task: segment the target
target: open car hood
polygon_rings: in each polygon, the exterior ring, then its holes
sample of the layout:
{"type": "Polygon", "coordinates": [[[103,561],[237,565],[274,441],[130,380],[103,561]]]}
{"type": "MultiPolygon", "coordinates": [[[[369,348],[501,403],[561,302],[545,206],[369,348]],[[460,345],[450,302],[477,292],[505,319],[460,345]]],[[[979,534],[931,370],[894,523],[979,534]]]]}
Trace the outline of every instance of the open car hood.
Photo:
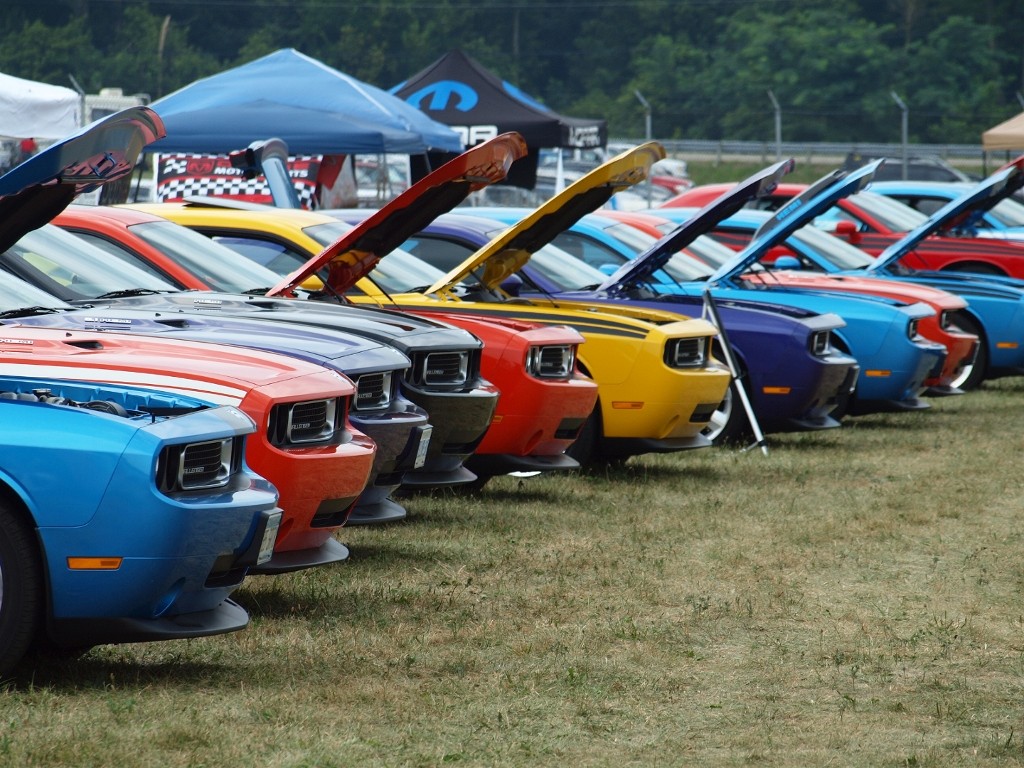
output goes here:
{"type": "Polygon", "coordinates": [[[478,250],[465,261],[427,289],[425,293],[449,292],[472,273],[477,273],[484,288],[493,289],[523,266],[534,252],[553,240],[556,235],[568,228],[586,214],[598,209],[616,193],[646,179],[653,163],[665,157],[665,149],[658,142],[648,142],[620,154],[589,172],[478,250]]]}
{"type": "Polygon", "coordinates": [[[784,175],[792,171],[796,162],[790,159],[775,164],[754,174],[720,195],[696,212],[693,217],[679,226],[652,245],[648,250],[621,266],[595,290],[614,294],[626,291],[639,283],[649,282],[656,271],[662,268],[674,254],[694,241],[697,237],[709,233],[723,220],[736,213],[749,201],[771,193],[784,175]]]}
{"type": "Polygon", "coordinates": [[[78,193],[90,191],[105,183],[119,179],[132,172],[143,147],[165,135],[164,125],[157,113],[147,107],[134,107],[116,113],[86,126],[71,136],[46,148],[0,177],[0,252],[9,248],[25,234],[46,224],[71,203],[78,193]]]}
{"type": "Polygon", "coordinates": [[[267,296],[293,296],[302,283],[326,267],[325,288],[339,295],[343,294],[359,280],[369,274],[381,259],[439,216],[461,203],[471,192],[505,178],[512,163],[527,154],[526,142],[518,133],[510,132],[473,147],[412,185],[407,190],[361,222],[271,289],[267,296]]]}
{"type": "Polygon", "coordinates": [[[849,173],[834,171],[808,187],[802,194],[788,201],[780,208],[755,232],[749,244],[732,259],[723,265],[708,278],[707,284],[732,281],[760,259],[766,251],[806,224],[841,199],[861,190],[870,183],[883,160],[877,160],[849,173]]]}
{"type": "Polygon", "coordinates": [[[1001,201],[1014,194],[1024,186],[1024,154],[1004,166],[959,197],[952,200],[930,216],[928,220],[885,249],[866,270],[871,271],[884,271],[913,249],[925,238],[936,233],[948,233],[960,227],[968,226],[1001,201]]]}

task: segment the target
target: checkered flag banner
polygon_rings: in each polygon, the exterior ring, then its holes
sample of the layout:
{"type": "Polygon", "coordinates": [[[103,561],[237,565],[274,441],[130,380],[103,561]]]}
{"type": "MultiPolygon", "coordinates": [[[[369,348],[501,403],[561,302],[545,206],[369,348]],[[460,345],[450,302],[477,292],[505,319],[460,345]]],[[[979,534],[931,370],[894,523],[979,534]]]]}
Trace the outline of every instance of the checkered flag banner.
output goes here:
{"type": "MultiPolygon", "coordinates": [[[[241,170],[233,167],[227,155],[216,155],[168,154],[156,156],[157,184],[156,190],[157,200],[163,202],[181,201],[190,197],[220,197],[266,204],[274,204],[266,179],[261,177],[247,179],[241,170]]],[[[299,156],[288,159],[288,168],[302,207],[309,209],[313,207],[317,176],[321,160],[321,156],[299,156]]]]}

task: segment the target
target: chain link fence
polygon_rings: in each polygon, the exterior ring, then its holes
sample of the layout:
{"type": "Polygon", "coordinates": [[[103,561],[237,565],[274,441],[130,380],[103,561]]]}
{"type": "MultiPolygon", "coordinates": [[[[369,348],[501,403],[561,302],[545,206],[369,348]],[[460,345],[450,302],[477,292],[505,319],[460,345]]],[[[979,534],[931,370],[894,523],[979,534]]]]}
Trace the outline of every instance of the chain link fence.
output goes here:
{"type": "MultiPolygon", "coordinates": [[[[669,156],[690,162],[708,163],[747,162],[771,163],[778,159],[791,157],[810,165],[842,165],[851,154],[863,158],[880,157],[903,159],[904,145],[897,143],[838,143],[764,142],[697,140],[659,140],[669,156]]],[[[905,146],[907,159],[918,158],[940,159],[970,174],[983,175],[1017,154],[1015,153],[985,153],[980,145],[950,144],[914,144],[905,146]]],[[[608,145],[613,154],[617,149],[635,146],[645,139],[610,139],[608,145]]]]}

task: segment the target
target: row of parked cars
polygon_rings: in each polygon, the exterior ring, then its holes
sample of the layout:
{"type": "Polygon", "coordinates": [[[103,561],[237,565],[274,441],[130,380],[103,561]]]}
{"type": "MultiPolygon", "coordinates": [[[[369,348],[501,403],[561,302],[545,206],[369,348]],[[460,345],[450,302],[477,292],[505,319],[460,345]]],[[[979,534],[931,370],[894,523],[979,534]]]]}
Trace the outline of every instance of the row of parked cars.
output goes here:
{"type": "MultiPolygon", "coordinates": [[[[654,142],[621,153],[533,211],[456,208],[475,192],[501,180],[527,147],[512,133],[470,149],[377,211],[308,211],[211,201],[103,207],[72,205],[76,195],[128,174],[143,147],[164,134],[159,116],[142,106],[101,120],[0,177],[0,415],[0,671],[8,672],[29,651],[218,634],[245,627],[248,615],[229,596],[250,574],[273,574],[337,563],[349,555],[335,535],[342,526],[400,521],[410,493],[439,488],[477,489],[498,474],[564,471],[647,453],[692,450],[779,430],[836,428],[844,416],[875,409],[926,409],[926,394],[957,395],[987,376],[1024,370],[1009,352],[1011,333],[986,316],[970,331],[975,291],[994,290],[1008,325],[1024,307],[1024,294],[1011,278],[993,283],[963,275],[961,293],[878,273],[864,290],[846,291],[847,276],[820,275],[834,285],[785,283],[781,275],[827,271],[801,261],[792,238],[871,180],[871,168],[835,174],[779,206],[730,242],[723,228],[781,190],[792,161],[773,165],[673,221],[660,210],[610,219],[597,213],[611,196],[644,180],[665,151],[654,142]]],[[[999,192],[1020,188],[1022,163],[1003,168],[999,192]]]]}

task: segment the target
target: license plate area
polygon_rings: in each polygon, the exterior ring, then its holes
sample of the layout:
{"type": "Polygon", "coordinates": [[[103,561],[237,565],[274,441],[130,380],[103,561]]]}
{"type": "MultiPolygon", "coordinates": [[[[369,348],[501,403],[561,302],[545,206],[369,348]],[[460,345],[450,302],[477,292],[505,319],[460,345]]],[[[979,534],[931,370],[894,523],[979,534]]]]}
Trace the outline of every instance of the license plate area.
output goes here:
{"type": "Polygon", "coordinates": [[[257,558],[257,565],[261,565],[271,560],[274,551],[274,547],[281,522],[282,516],[281,511],[274,511],[268,516],[263,533],[257,558]]]}
{"type": "Polygon", "coordinates": [[[413,468],[416,469],[423,467],[425,463],[429,447],[433,427],[429,424],[421,428],[419,439],[414,460],[413,468]]]}

